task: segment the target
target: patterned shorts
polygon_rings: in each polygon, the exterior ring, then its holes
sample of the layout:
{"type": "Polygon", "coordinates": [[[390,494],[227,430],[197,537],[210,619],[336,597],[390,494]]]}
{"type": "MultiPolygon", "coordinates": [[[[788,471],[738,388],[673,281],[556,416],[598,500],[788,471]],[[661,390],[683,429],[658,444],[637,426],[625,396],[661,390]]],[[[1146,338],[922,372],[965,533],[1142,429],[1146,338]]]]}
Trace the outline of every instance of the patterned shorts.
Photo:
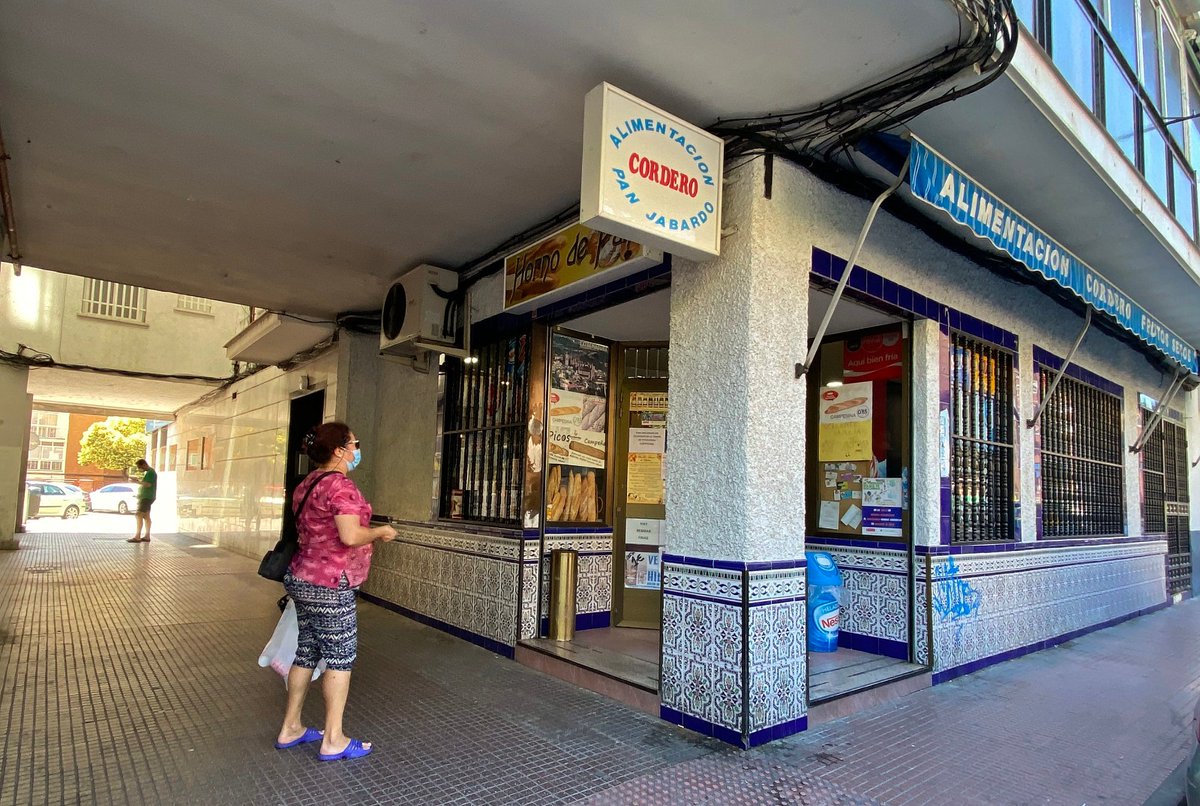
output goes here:
{"type": "Polygon", "coordinates": [[[355,593],[343,576],[338,588],[323,587],[295,578],[289,571],[284,580],[285,589],[295,604],[299,629],[297,652],[294,665],[310,669],[315,668],[320,660],[325,659],[327,670],[350,671],[357,656],[357,623],[355,593]]]}

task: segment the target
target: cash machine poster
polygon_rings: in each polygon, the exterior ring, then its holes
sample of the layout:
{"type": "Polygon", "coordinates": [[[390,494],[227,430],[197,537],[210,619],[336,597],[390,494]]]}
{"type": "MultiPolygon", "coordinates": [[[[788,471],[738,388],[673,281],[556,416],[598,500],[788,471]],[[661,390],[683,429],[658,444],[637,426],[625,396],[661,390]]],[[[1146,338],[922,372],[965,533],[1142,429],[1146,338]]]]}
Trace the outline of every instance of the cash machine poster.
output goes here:
{"type": "Polygon", "coordinates": [[[820,392],[818,449],[820,461],[845,461],[870,460],[872,453],[872,382],[846,384],[838,387],[823,387],[820,392]]]}

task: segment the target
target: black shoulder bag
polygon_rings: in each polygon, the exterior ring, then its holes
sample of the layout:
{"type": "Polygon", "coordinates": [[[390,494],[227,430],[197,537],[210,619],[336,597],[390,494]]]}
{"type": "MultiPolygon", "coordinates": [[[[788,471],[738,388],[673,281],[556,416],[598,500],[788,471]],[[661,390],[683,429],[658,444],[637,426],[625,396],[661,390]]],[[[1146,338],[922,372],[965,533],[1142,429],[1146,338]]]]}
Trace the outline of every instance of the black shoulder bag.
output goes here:
{"type": "Polygon", "coordinates": [[[259,575],[270,580],[282,582],[289,568],[298,546],[298,537],[297,525],[308,499],[324,477],[331,475],[337,471],[329,471],[318,477],[312,484],[295,511],[293,521],[284,525],[281,537],[273,549],[264,554],[258,570],[259,575]]]}

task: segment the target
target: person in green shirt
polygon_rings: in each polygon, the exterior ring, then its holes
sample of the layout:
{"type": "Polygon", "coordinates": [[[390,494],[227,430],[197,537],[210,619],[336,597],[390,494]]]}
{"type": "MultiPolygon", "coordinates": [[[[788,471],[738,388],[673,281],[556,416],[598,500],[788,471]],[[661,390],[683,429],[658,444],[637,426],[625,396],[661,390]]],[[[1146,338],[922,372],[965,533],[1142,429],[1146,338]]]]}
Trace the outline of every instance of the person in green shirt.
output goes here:
{"type": "Polygon", "coordinates": [[[137,528],[135,536],[126,541],[131,543],[150,542],[151,519],[150,515],[151,507],[156,498],[157,486],[157,472],[143,459],[139,459],[136,464],[138,471],[143,473],[137,495],[138,504],[136,514],[137,528]],[[145,532],[143,537],[143,523],[145,532]]]}

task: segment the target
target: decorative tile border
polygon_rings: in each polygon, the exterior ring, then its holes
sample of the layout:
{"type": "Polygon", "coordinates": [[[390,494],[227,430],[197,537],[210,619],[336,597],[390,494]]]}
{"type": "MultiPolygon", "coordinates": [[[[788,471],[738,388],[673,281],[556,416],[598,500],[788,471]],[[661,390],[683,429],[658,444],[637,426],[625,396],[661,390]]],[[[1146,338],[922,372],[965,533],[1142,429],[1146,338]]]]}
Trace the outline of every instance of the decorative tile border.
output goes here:
{"type": "Polygon", "coordinates": [[[751,747],[804,729],[807,724],[807,660],[805,642],[805,560],[748,563],[668,555],[663,556],[663,646],[660,693],[663,719],[741,747],[751,747]]]}
{"type": "Polygon", "coordinates": [[[1067,539],[1050,539],[1041,541],[997,543],[993,544],[958,544],[943,546],[915,546],[914,550],[919,555],[958,555],[1032,551],[1094,546],[1098,547],[1115,545],[1143,544],[1161,541],[1162,536],[1145,536],[1067,539]]]}

